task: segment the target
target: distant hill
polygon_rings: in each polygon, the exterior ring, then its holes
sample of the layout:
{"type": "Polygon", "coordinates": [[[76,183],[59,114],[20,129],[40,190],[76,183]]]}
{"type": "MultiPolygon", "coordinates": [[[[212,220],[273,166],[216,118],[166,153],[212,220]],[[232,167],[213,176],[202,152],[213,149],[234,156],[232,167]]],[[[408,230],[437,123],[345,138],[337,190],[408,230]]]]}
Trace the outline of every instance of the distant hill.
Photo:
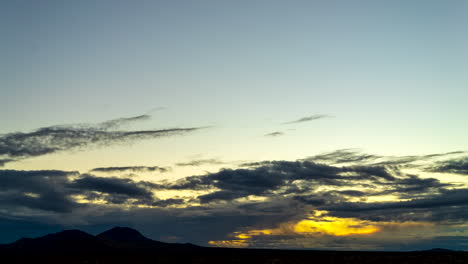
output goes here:
{"type": "Polygon", "coordinates": [[[192,244],[166,243],[149,239],[144,236],[136,230],[126,227],[116,227],[95,236],[105,241],[109,245],[113,247],[131,249],[136,249],[169,250],[191,250],[199,247],[192,244]]]}
{"type": "Polygon", "coordinates": [[[109,251],[112,247],[100,238],[94,236],[79,230],[67,230],[58,233],[50,234],[37,238],[23,238],[10,244],[4,245],[3,250],[10,252],[17,252],[35,254],[72,253],[99,252],[109,251]]]}
{"type": "Polygon", "coordinates": [[[448,249],[440,248],[432,248],[434,249],[426,250],[421,251],[424,252],[445,252],[447,253],[454,252],[456,251],[448,249]]]}
{"type": "Polygon", "coordinates": [[[67,230],[56,233],[50,234],[37,238],[23,238],[15,242],[0,247],[4,252],[37,254],[41,255],[48,254],[79,254],[92,253],[90,254],[132,251],[138,250],[142,252],[151,250],[151,252],[158,251],[185,251],[192,250],[199,247],[192,244],[188,244],[166,243],[152,240],[144,236],[136,230],[126,227],[116,227],[95,236],[79,230],[67,230]]]}
{"type": "Polygon", "coordinates": [[[10,244],[0,245],[0,263],[64,263],[68,264],[83,263],[116,264],[133,263],[143,264],[148,263],[207,263],[219,264],[240,263],[244,264],[253,263],[259,264],[266,263],[336,263],[352,264],[371,263],[385,264],[396,263],[468,263],[468,252],[459,252],[446,249],[435,248],[430,250],[410,252],[374,252],[291,250],[255,249],[212,248],[198,246],[191,244],[166,243],[149,239],[136,230],[125,227],[116,227],[95,236],[79,230],[68,230],[36,238],[23,238],[10,244]]]}

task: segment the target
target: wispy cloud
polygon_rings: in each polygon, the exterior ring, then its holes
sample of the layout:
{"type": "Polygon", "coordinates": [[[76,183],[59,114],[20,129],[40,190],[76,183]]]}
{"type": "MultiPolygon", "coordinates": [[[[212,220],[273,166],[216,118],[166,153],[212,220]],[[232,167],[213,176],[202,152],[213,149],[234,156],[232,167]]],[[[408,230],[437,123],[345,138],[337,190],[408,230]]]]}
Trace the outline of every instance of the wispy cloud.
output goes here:
{"type": "Polygon", "coordinates": [[[118,127],[131,123],[138,121],[145,121],[150,119],[151,117],[150,115],[144,114],[146,115],[133,116],[135,117],[121,118],[115,119],[103,122],[98,126],[102,127],[104,129],[109,129],[118,127]]]}
{"type": "Polygon", "coordinates": [[[56,152],[93,146],[104,145],[109,145],[115,143],[129,142],[146,139],[187,134],[207,127],[170,128],[166,129],[124,131],[115,129],[121,126],[129,123],[148,119],[149,115],[141,115],[135,117],[115,119],[96,124],[69,125],[55,126],[40,128],[32,132],[18,132],[6,134],[0,136],[0,157],[4,163],[26,158],[39,156],[56,152]]]}
{"type": "Polygon", "coordinates": [[[263,135],[266,137],[276,137],[284,135],[284,133],[279,131],[274,132],[263,135]]]}
{"type": "Polygon", "coordinates": [[[448,173],[466,175],[468,175],[468,157],[463,157],[465,158],[460,158],[447,160],[439,162],[428,168],[427,167],[427,171],[435,172],[448,173]]]}
{"type": "Polygon", "coordinates": [[[92,169],[91,172],[113,173],[132,172],[158,172],[163,173],[167,172],[171,170],[172,169],[168,167],[150,166],[124,166],[122,167],[101,167],[92,169]]]}
{"type": "Polygon", "coordinates": [[[219,165],[224,164],[226,163],[222,161],[217,159],[197,159],[199,160],[194,160],[187,162],[176,163],[177,166],[193,166],[210,165],[219,165]]]}
{"type": "Polygon", "coordinates": [[[328,115],[316,114],[314,115],[303,117],[301,118],[296,120],[283,123],[284,124],[293,124],[306,122],[320,119],[332,117],[328,115]]]}
{"type": "MultiPolygon", "coordinates": [[[[456,151],[444,153],[439,153],[423,155],[397,156],[386,156],[362,153],[356,149],[341,149],[335,151],[316,155],[306,158],[307,161],[330,164],[339,164],[350,163],[366,164],[378,166],[419,166],[417,163],[430,161],[435,159],[448,157],[454,155],[460,155],[466,153],[463,151],[456,151]]],[[[447,160],[443,162],[444,164],[448,164],[448,162],[453,162],[458,160],[447,160]]],[[[459,160],[457,164],[461,164],[459,160]]],[[[441,165],[442,163],[435,163],[441,165]]]]}

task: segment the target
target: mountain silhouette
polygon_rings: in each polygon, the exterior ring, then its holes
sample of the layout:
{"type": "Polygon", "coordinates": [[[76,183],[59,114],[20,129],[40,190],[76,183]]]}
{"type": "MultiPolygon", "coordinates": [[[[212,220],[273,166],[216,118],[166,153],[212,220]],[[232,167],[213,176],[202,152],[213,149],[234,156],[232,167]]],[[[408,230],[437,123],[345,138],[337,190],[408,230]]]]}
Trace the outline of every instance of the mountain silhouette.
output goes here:
{"type": "Polygon", "coordinates": [[[152,240],[147,238],[142,235],[141,233],[134,229],[126,227],[115,227],[111,229],[97,235],[97,237],[108,240],[113,241],[129,242],[142,241],[146,242],[149,241],[154,241],[152,240]]]}
{"type": "Polygon", "coordinates": [[[94,236],[79,230],[66,230],[56,233],[50,234],[37,238],[23,238],[13,243],[4,246],[3,248],[12,252],[23,252],[47,254],[56,252],[65,253],[84,253],[108,251],[112,248],[110,245],[100,238],[94,236]]]}
{"type": "Polygon", "coordinates": [[[376,263],[380,264],[397,263],[468,263],[468,252],[454,251],[438,248],[425,251],[403,252],[328,251],[308,250],[243,249],[235,248],[216,248],[204,247],[188,244],[167,243],[153,240],[146,237],[136,230],[126,227],[116,227],[94,236],[79,230],[67,230],[35,238],[22,238],[10,244],[0,245],[0,262],[5,263],[94,263],[106,264],[129,263],[221,263],[225,264],[234,263],[259,263],[346,263],[350,264],[365,263],[376,263]]]}
{"type": "Polygon", "coordinates": [[[433,248],[431,249],[422,251],[425,252],[446,252],[446,253],[450,252],[454,252],[454,250],[447,249],[441,248],[433,248]]]}
{"type": "Polygon", "coordinates": [[[136,249],[142,250],[142,249],[179,250],[187,250],[197,246],[190,244],[166,243],[150,239],[144,236],[138,231],[134,229],[126,227],[115,227],[102,233],[95,236],[105,241],[109,245],[115,247],[135,250],[136,249]]]}

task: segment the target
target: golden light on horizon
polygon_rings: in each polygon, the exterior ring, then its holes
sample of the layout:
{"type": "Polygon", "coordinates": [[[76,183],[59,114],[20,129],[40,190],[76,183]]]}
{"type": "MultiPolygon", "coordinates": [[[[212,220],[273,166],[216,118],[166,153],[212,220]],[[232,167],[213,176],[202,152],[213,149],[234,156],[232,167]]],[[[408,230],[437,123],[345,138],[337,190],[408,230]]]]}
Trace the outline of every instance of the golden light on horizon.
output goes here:
{"type": "Polygon", "coordinates": [[[314,219],[308,219],[297,222],[287,222],[282,224],[277,228],[270,229],[250,230],[243,232],[235,232],[230,235],[236,239],[231,240],[213,241],[209,241],[209,245],[224,247],[244,247],[249,246],[250,242],[254,237],[267,236],[277,236],[288,235],[307,236],[314,235],[318,236],[322,235],[339,236],[366,235],[377,233],[381,230],[378,226],[365,221],[353,218],[340,218],[336,217],[322,216],[325,212],[317,211],[315,213],[314,219]]]}
{"type": "Polygon", "coordinates": [[[338,236],[359,235],[366,234],[370,234],[378,232],[380,228],[362,221],[357,220],[350,218],[346,218],[324,217],[323,220],[303,220],[297,223],[294,227],[295,233],[302,233],[304,234],[317,233],[338,236]]]}

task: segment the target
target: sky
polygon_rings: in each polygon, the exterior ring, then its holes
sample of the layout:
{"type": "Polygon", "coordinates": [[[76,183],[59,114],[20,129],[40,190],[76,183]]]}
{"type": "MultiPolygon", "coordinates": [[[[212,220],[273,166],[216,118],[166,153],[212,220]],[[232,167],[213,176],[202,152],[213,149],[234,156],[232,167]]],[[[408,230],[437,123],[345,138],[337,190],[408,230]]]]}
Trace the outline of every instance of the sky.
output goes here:
{"type": "Polygon", "coordinates": [[[468,251],[468,144],[467,140],[468,56],[468,4],[462,0],[440,1],[431,0],[395,1],[371,0],[284,1],[268,0],[231,1],[217,0],[136,1],[110,0],[55,1],[8,0],[0,2],[0,201],[0,243],[9,243],[21,237],[33,237],[74,227],[94,234],[117,225],[136,228],[150,238],[168,242],[188,242],[210,246],[355,250],[409,250],[439,247],[468,251]]]}

